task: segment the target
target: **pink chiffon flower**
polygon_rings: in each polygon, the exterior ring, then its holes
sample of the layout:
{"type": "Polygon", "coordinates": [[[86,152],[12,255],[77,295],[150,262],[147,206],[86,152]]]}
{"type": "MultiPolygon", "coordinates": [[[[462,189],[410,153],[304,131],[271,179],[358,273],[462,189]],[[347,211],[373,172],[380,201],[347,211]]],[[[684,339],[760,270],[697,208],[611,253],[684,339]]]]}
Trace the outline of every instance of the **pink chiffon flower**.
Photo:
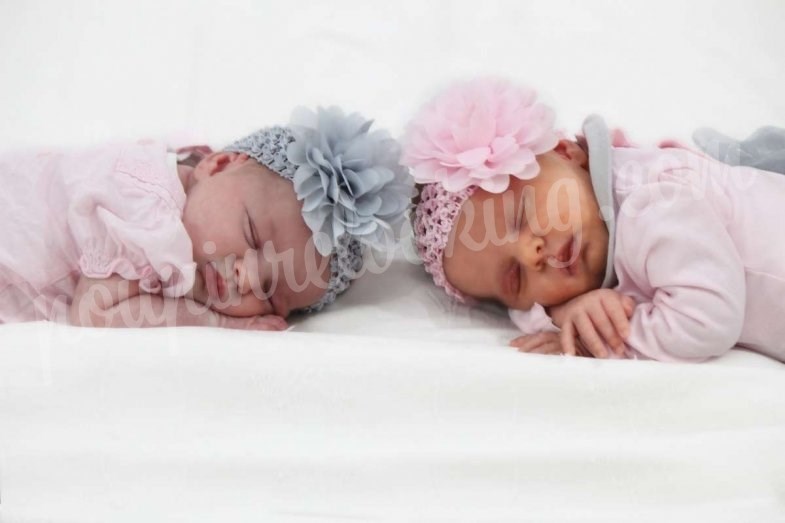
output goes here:
{"type": "Polygon", "coordinates": [[[554,148],[559,140],[553,128],[554,112],[542,103],[535,103],[536,95],[534,91],[500,79],[479,79],[453,86],[437,96],[420,111],[410,123],[405,136],[402,163],[410,168],[417,183],[442,183],[446,190],[453,192],[476,185],[489,192],[500,193],[507,189],[511,175],[521,179],[531,179],[540,172],[536,156],[554,148]]]}

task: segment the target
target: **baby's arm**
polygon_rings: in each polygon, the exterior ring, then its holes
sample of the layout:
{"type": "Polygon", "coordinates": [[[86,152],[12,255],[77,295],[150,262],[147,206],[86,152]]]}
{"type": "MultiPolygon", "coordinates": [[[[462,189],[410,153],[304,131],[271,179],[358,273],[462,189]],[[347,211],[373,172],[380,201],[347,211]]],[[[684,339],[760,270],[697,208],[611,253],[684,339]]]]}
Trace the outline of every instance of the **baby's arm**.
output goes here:
{"type": "Polygon", "coordinates": [[[649,302],[638,303],[630,322],[630,335],[626,342],[627,346],[649,358],[665,361],[702,361],[725,353],[735,345],[741,336],[745,314],[746,296],[745,270],[737,248],[727,231],[726,224],[708,198],[694,195],[689,185],[672,181],[646,185],[630,194],[621,209],[617,229],[616,271],[620,278],[634,283],[652,296],[649,302]]]}
{"type": "Polygon", "coordinates": [[[138,281],[124,279],[116,274],[107,278],[97,279],[82,276],[77,286],[74,298],[69,310],[69,320],[72,325],[99,327],[146,327],[169,326],[210,326],[239,329],[262,330],[281,330],[286,328],[286,322],[281,318],[276,316],[232,317],[221,314],[195,301],[185,298],[169,298],[140,291],[138,281]]]}

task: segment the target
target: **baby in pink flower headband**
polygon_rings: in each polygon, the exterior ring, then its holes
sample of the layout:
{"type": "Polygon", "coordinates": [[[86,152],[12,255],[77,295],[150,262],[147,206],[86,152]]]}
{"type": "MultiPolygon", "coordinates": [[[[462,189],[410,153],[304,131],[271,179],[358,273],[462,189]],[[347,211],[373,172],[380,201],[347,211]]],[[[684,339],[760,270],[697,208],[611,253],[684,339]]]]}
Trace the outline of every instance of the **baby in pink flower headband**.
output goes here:
{"type": "MultiPolygon", "coordinates": [[[[553,129],[554,112],[537,100],[534,92],[502,80],[482,79],[452,86],[425,106],[407,127],[403,160],[421,189],[413,221],[418,252],[435,283],[460,302],[492,301],[504,305],[523,334],[511,343],[520,350],[538,353],[655,359],[666,361],[704,361],[739,346],[785,361],[785,254],[785,176],[751,167],[760,158],[742,162],[728,156],[729,147],[704,133],[700,145],[723,162],[669,141],[654,147],[633,146],[620,131],[609,132],[600,116],[589,116],[576,140],[567,139],[553,129]]],[[[766,144],[778,143],[768,158],[783,158],[785,132],[771,129],[766,144]]]]}

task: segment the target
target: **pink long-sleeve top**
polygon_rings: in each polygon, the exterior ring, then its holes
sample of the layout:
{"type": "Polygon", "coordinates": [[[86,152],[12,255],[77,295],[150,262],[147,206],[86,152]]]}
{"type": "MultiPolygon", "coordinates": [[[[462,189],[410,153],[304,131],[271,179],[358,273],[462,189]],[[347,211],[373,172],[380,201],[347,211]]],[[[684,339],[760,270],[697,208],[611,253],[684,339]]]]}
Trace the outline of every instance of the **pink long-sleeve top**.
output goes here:
{"type": "MultiPolygon", "coordinates": [[[[630,320],[631,333],[626,341],[626,357],[642,357],[665,361],[701,361],[724,354],[736,345],[785,361],[785,176],[747,167],[732,167],[685,148],[612,147],[611,152],[612,199],[616,218],[613,263],[618,281],[615,290],[634,298],[637,304],[630,320]]],[[[556,330],[541,306],[528,311],[511,311],[512,320],[527,334],[542,330],[556,330]]]]}
{"type": "Polygon", "coordinates": [[[139,280],[142,291],[171,297],[183,295],[192,287],[195,274],[191,242],[181,220],[186,196],[177,174],[176,160],[162,143],[146,142],[103,146],[79,151],[45,151],[5,153],[0,155],[0,239],[0,323],[41,319],[64,320],[80,275],[102,279],[116,273],[129,280],[139,280]]]}

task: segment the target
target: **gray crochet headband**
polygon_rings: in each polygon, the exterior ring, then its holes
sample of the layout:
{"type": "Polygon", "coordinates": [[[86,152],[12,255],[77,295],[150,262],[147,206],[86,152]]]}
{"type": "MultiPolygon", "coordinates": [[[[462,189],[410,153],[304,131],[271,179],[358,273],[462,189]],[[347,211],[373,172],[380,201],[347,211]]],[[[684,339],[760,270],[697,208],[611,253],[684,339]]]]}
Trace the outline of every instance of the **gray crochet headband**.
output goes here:
{"type": "Polygon", "coordinates": [[[302,214],[305,222],[313,233],[314,245],[320,254],[330,257],[331,274],[326,292],[320,301],[302,310],[307,313],[319,311],[347,289],[362,267],[364,246],[380,248],[395,240],[413,195],[413,182],[399,162],[400,150],[396,141],[385,131],[368,132],[373,122],[355,113],[346,116],[337,106],[313,112],[304,108],[295,109],[288,127],[277,126],[261,129],[229,145],[226,151],[243,153],[293,183],[298,200],[303,201],[302,214]]]}

